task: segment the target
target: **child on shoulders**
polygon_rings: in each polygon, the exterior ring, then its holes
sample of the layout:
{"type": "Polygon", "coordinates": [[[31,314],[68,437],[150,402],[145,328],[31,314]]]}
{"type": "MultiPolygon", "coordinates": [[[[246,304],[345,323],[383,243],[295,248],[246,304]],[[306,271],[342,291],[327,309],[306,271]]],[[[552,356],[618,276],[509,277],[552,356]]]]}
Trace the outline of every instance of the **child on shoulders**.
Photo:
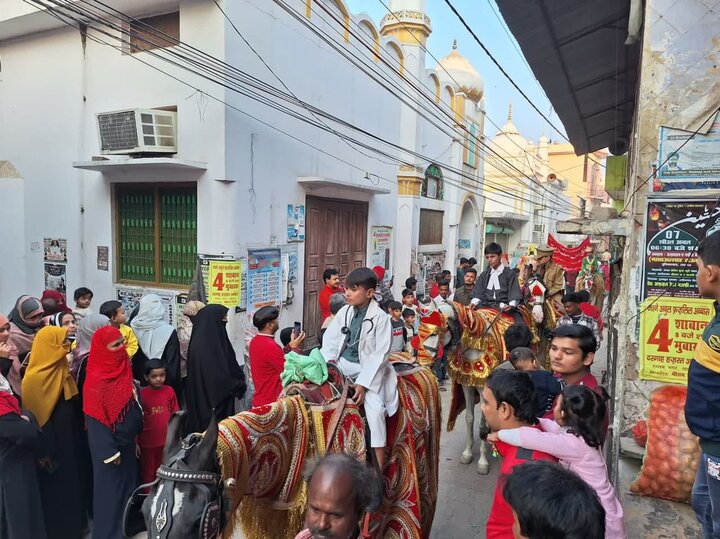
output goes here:
{"type": "Polygon", "coordinates": [[[517,347],[511,351],[509,360],[513,367],[518,371],[527,373],[533,382],[535,388],[536,410],[537,417],[543,417],[552,411],[556,397],[562,392],[563,382],[554,377],[549,371],[542,370],[533,351],[529,348],[525,347],[517,347]]]}
{"type": "Polygon", "coordinates": [[[75,307],[72,309],[72,313],[78,323],[85,317],[93,313],[90,307],[93,297],[93,293],[89,288],[81,287],[75,290],[74,295],[75,307]]]}

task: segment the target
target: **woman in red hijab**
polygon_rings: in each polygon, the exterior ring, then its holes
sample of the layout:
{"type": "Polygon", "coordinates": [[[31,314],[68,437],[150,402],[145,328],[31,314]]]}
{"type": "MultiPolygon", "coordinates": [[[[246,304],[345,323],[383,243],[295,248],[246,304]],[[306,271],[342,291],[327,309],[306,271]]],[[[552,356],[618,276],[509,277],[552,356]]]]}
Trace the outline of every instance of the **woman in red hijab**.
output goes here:
{"type": "Polygon", "coordinates": [[[31,423],[29,418],[22,413],[6,379],[0,374],[0,516],[0,537],[12,539],[45,539],[46,535],[43,518],[38,518],[38,510],[42,507],[35,466],[34,447],[40,433],[36,424],[31,423]]]}
{"type": "Polygon", "coordinates": [[[56,290],[50,289],[44,291],[41,297],[41,301],[44,311],[44,316],[50,316],[57,313],[71,312],[71,309],[67,305],[65,295],[56,290]]]}
{"type": "Polygon", "coordinates": [[[132,375],[129,357],[126,351],[122,335],[117,328],[107,326],[99,329],[93,334],[87,368],[87,373],[83,391],[83,406],[88,432],[88,439],[92,458],[94,477],[94,523],[92,535],[93,539],[122,539],[122,517],[125,504],[138,484],[138,466],[135,440],[142,430],[143,416],[132,375]]]}

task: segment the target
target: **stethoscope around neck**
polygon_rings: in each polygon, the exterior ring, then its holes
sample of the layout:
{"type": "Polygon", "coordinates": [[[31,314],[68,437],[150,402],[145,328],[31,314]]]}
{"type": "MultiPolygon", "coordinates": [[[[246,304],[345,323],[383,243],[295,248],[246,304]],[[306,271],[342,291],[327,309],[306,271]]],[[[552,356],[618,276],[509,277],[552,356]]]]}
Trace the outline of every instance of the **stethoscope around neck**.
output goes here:
{"type": "MultiPolygon", "coordinates": [[[[370,322],[370,327],[369,331],[372,331],[374,328],[374,322],[373,318],[364,318],[361,324],[361,328],[359,332],[358,337],[355,341],[346,345],[345,348],[351,347],[357,345],[360,340],[362,332],[362,325],[366,322],[370,322]]],[[[347,336],[348,340],[350,337],[351,331],[349,327],[348,320],[348,315],[351,309],[347,308],[345,315],[345,323],[341,329],[341,333],[347,336]]]]}

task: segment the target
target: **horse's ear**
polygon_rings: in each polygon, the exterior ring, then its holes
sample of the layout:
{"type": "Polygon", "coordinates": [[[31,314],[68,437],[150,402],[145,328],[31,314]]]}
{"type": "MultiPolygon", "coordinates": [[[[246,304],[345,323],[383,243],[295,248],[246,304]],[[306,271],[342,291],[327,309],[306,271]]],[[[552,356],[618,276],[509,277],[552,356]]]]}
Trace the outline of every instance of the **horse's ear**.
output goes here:
{"type": "Polygon", "coordinates": [[[163,458],[163,462],[167,463],[169,459],[179,451],[181,447],[181,434],[184,429],[184,427],[186,412],[182,411],[177,411],[171,416],[168,427],[163,458]]]}
{"type": "Polygon", "coordinates": [[[198,445],[197,449],[191,452],[187,463],[194,469],[205,470],[210,470],[217,461],[217,457],[216,452],[217,448],[218,428],[218,420],[213,411],[208,427],[198,445]]]}

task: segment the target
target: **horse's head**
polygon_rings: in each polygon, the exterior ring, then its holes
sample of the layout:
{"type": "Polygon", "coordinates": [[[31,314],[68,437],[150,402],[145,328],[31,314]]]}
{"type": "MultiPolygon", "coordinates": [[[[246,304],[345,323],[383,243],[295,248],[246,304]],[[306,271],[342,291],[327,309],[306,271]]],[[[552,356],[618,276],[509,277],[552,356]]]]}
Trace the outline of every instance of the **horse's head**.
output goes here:
{"type": "Polygon", "coordinates": [[[417,339],[412,345],[417,349],[418,362],[424,366],[432,366],[436,360],[443,355],[445,348],[450,342],[451,336],[448,330],[448,319],[442,311],[438,309],[420,318],[417,339]]]}
{"type": "Polygon", "coordinates": [[[162,464],[157,473],[157,478],[150,486],[150,490],[142,505],[142,511],[148,535],[153,539],[192,538],[209,539],[220,537],[225,523],[223,489],[223,483],[216,454],[218,431],[218,420],[213,416],[205,434],[192,434],[181,440],[180,435],[184,422],[184,411],[173,415],[169,424],[162,464]]]}
{"type": "Polygon", "coordinates": [[[534,321],[538,324],[542,324],[544,317],[543,306],[547,292],[547,288],[542,281],[536,274],[527,281],[527,288],[529,296],[528,304],[532,309],[532,314],[534,321]]]}

